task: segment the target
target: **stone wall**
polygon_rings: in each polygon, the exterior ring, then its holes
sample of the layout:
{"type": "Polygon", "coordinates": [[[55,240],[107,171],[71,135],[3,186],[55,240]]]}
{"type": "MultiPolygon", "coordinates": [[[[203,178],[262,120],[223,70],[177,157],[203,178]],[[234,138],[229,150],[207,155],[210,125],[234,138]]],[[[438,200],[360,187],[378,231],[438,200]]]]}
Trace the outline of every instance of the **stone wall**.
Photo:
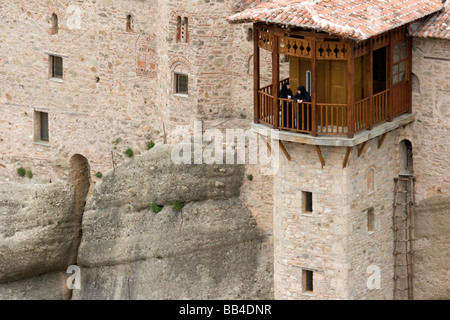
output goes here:
{"type": "MultiPolygon", "coordinates": [[[[252,66],[253,42],[247,40],[247,30],[251,25],[237,25],[226,22],[225,18],[234,12],[235,1],[160,1],[60,0],[49,3],[15,0],[0,4],[2,24],[0,28],[0,73],[5,80],[0,86],[0,149],[0,181],[20,181],[15,173],[16,167],[23,166],[32,169],[38,181],[66,179],[69,159],[75,154],[81,154],[90,161],[92,175],[98,171],[105,173],[124,160],[124,151],[130,146],[136,155],[143,152],[148,141],[176,143],[189,130],[194,120],[209,120],[233,118],[252,119],[252,66]],[[36,143],[34,136],[36,129],[35,111],[49,113],[49,143],[36,143]],[[63,56],[64,74],[63,81],[49,80],[49,54],[54,54],[63,56]],[[174,94],[174,71],[189,75],[189,95],[174,94]],[[186,43],[177,41],[177,20],[179,16],[188,18],[188,37],[186,43]],[[59,29],[58,34],[50,35],[52,13],[58,14],[59,29]],[[132,14],[133,31],[126,31],[126,16],[132,14]]],[[[262,70],[271,70],[267,65],[262,70]]]]}
{"type": "Polygon", "coordinates": [[[348,297],[348,267],[346,240],[348,234],[347,230],[348,198],[348,180],[342,169],[342,160],[346,149],[333,147],[321,148],[326,165],[322,167],[314,146],[291,143],[285,143],[293,161],[288,161],[280,151],[280,169],[274,178],[274,247],[275,299],[344,299],[348,297]],[[304,270],[313,271],[314,293],[304,291],[304,270]],[[304,191],[313,193],[313,213],[305,212],[304,191]]]}

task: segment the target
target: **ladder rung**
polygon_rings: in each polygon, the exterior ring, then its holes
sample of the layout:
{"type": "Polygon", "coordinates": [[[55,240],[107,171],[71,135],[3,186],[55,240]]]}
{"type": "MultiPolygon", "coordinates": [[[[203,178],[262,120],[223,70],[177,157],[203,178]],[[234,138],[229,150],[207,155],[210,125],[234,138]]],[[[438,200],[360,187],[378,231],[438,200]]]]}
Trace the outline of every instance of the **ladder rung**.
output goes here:
{"type": "Polygon", "coordinates": [[[414,241],[417,239],[412,239],[408,240],[394,240],[397,242],[403,242],[414,241]]]}

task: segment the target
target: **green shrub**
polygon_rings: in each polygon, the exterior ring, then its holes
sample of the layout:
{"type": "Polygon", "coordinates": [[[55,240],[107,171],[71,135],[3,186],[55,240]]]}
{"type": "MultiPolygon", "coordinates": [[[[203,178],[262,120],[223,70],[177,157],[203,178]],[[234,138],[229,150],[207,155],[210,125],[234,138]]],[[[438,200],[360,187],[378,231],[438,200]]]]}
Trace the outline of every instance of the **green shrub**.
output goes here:
{"type": "Polygon", "coordinates": [[[17,170],[18,175],[22,177],[25,176],[26,172],[26,171],[23,167],[19,167],[17,170]]]}
{"type": "Polygon", "coordinates": [[[133,157],[134,153],[132,149],[130,148],[128,148],[124,153],[125,155],[129,157],[133,157]]]}
{"type": "Polygon", "coordinates": [[[162,207],[157,205],[156,203],[152,203],[151,205],[150,203],[150,208],[153,212],[157,214],[158,213],[162,210],[162,207]]]}
{"type": "Polygon", "coordinates": [[[98,172],[94,175],[98,178],[102,178],[103,176],[101,172],[100,171],[98,172]]]}
{"type": "Polygon", "coordinates": [[[147,145],[147,150],[148,150],[152,149],[155,145],[155,143],[153,142],[148,142],[147,145]]]}
{"type": "Polygon", "coordinates": [[[30,170],[29,169],[26,173],[27,177],[30,179],[32,179],[33,175],[32,171],[30,170]]]}
{"type": "Polygon", "coordinates": [[[249,174],[248,176],[247,174],[247,179],[250,181],[254,180],[253,179],[253,175],[249,174]]]}
{"type": "Polygon", "coordinates": [[[179,201],[175,201],[172,205],[173,210],[179,212],[177,211],[181,211],[182,209],[185,205],[185,204],[179,201]]]}

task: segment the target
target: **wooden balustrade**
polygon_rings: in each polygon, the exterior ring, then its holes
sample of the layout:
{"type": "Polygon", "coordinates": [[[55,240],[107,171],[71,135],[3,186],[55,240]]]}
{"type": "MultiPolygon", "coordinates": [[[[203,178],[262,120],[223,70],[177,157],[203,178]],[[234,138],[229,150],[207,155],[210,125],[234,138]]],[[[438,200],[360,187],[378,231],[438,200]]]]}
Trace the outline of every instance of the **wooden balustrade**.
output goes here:
{"type": "Polygon", "coordinates": [[[354,103],[354,133],[359,132],[365,130],[369,127],[370,123],[369,112],[370,112],[369,107],[369,98],[366,98],[361,100],[354,103]]]}
{"type": "Polygon", "coordinates": [[[259,118],[260,123],[263,123],[272,127],[273,127],[274,122],[273,101],[274,100],[272,95],[260,90],[259,92],[258,90],[259,100],[259,110],[260,120],[259,118]]]}
{"type": "Polygon", "coordinates": [[[316,113],[317,133],[319,134],[342,135],[346,135],[348,131],[347,124],[347,115],[348,109],[347,104],[330,104],[316,103],[316,113]]]}
{"type": "MultiPolygon", "coordinates": [[[[276,98],[276,105],[273,95],[273,85],[262,87],[258,92],[260,122],[274,128],[275,116],[278,114],[279,129],[309,134],[313,132],[322,135],[347,135],[349,131],[348,115],[349,109],[347,104],[320,103],[316,103],[315,116],[316,129],[312,127],[313,123],[312,114],[313,116],[312,104],[306,102],[299,104],[291,99],[276,98]]],[[[355,133],[367,130],[373,126],[389,120],[390,114],[390,95],[393,94],[393,117],[408,112],[411,102],[408,95],[409,84],[405,82],[394,87],[392,91],[386,90],[373,95],[372,100],[365,98],[354,103],[353,106],[353,124],[351,124],[355,133]]],[[[279,82],[280,87],[290,79],[284,79],[279,82]]]]}
{"type": "Polygon", "coordinates": [[[279,98],[278,101],[280,108],[280,116],[279,127],[280,129],[293,131],[301,133],[311,133],[312,129],[312,108],[311,103],[305,102],[300,104],[296,102],[291,99],[285,99],[279,98]]]}
{"type": "Polygon", "coordinates": [[[388,120],[389,118],[389,112],[390,108],[389,107],[390,99],[389,90],[386,90],[379,93],[373,95],[373,115],[372,119],[374,125],[381,123],[388,120]]]}

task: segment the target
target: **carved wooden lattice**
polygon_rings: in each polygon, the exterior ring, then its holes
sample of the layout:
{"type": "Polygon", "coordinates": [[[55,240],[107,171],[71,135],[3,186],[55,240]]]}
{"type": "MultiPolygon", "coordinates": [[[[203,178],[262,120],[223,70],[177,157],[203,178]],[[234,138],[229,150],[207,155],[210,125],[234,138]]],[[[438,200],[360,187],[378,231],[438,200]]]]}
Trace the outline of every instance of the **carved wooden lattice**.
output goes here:
{"type": "Polygon", "coordinates": [[[373,50],[377,50],[378,49],[386,46],[389,45],[389,33],[387,32],[376,36],[372,38],[372,44],[373,50]]]}
{"type": "Polygon", "coordinates": [[[316,58],[318,59],[337,60],[347,60],[348,48],[345,43],[333,42],[317,42],[316,45],[316,58]]]}
{"type": "Polygon", "coordinates": [[[269,33],[263,30],[259,30],[258,33],[258,47],[265,49],[272,52],[273,51],[274,41],[274,36],[269,33]]]}
{"type": "Polygon", "coordinates": [[[406,26],[403,26],[396,29],[392,30],[391,35],[393,37],[393,41],[396,42],[401,40],[405,38],[406,36],[406,26]]]}
{"type": "Polygon", "coordinates": [[[362,41],[364,42],[355,43],[354,48],[354,57],[357,58],[361,56],[363,56],[369,53],[369,42],[367,41],[362,41]]]}
{"type": "Polygon", "coordinates": [[[286,37],[281,37],[279,41],[279,50],[280,54],[283,54],[293,56],[309,58],[312,58],[312,46],[311,41],[305,40],[286,37]]]}

